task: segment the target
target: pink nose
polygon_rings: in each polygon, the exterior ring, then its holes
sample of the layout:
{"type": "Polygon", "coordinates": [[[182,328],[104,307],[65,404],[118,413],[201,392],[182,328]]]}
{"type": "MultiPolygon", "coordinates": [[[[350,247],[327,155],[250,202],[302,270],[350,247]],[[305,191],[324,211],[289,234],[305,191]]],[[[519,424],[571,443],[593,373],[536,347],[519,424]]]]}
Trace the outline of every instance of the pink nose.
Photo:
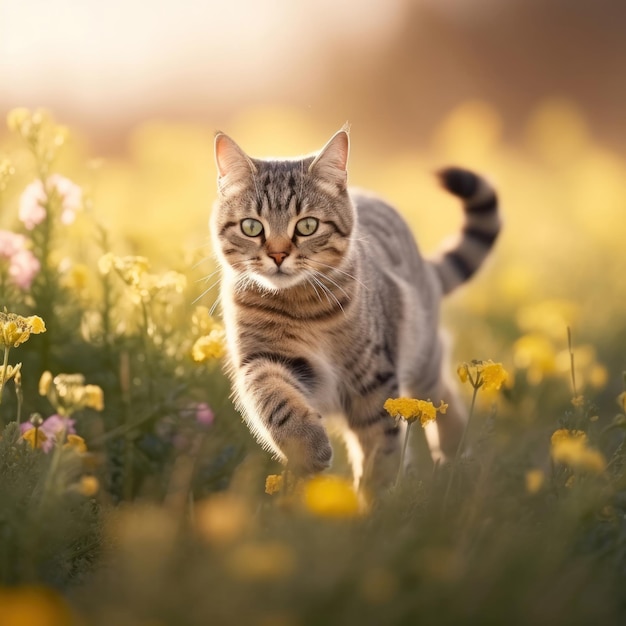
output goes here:
{"type": "Polygon", "coordinates": [[[284,252],[271,252],[273,253],[268,253],[268,256],[272,258],[275,262],[277,266],[280,266],[284,260],[288,255],[288,253],[284,252]]]}

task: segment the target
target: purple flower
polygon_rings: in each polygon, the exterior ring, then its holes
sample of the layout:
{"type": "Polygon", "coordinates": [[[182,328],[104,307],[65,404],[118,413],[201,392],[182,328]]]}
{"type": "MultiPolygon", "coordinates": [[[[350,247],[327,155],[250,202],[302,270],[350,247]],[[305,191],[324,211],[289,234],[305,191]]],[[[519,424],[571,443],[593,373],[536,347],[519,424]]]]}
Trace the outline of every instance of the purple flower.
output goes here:
{"type": "MultiPolygon", "coordinates": [[[[49,452],[54,446],[58,436],[62,431],[65,424],[67,428],[66,434],[76,434],[75,427],[75,420],[67,419],[55,414],[47,418],[40,427],[40,430],[46,435],[47,439],[43,444],[42,448],[45,452],[49,452]]],[[[34,428],[33,423],[27,422],[20,424],[20,429],[22,434],[34,428]]]]}

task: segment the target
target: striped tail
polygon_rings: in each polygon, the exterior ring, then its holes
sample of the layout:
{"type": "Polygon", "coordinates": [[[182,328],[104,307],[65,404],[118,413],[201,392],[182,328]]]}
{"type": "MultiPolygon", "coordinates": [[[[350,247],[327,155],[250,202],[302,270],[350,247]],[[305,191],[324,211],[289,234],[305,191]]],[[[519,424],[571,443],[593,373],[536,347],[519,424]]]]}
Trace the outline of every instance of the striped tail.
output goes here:
{"type": "Polygon", "coordinates": [[[445,295],[469,279],[481,265],[497,239],[501,226],[497,196],[493,188],[483,179],[470,171],[458,168],[448,168],[437,172],[443,187],[463,201],[465,218],[461,233],[445,244],[440,252],[430,260],[440,279],[445,295]]]}

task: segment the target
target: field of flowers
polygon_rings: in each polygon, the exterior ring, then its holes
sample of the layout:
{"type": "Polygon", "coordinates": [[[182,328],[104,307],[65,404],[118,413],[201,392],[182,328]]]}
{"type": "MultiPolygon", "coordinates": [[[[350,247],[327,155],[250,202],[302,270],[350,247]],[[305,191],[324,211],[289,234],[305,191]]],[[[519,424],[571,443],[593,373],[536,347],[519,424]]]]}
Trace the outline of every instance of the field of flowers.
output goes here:
{"type": "MultiPolygon", "coordinates": [[[[626,334],[626,261],[622,229],[626,194],[626,162],[592,138],[584,119],[570,102],[554,100],[539,105],[514,143],[504,140],[497,112],[483,102],[468,102],[449,114],[426,147],[383,153],[354,129],[351,181],[379,191],[403,211],[426,253],[460,225],[460,207],[437,187],[431,172],[446,163],[465,165],[489,175],[500,191],[506,228],[492,260],[476,280],[446,303],[443,319],[454,337],[454,366],[472,416],[466,436],[469,452],[440,467],[431,463],[420,426],[445,410],[420,399],[390,401],[386,406],[395,417],[408,420],[419,471],[397,479],[394,488],[377,495],[353,492],[341,452],[331,473],[298,481],[259,450],[231,405],[220,361],[223,351],[215,269],[208,241],[207,221],[215,191],[211,131],[205,127],[152,122],[134,129],[125,158],[97,159],[86,139],[62,126],[44,111],[13,110],[0,134],[0,498],[0,626],[202,626],[209,623],[268,626],[383,624],[623,624],[626,620],[626,334]]],[[[256,110],[235,118],[229,131],[250,154],[296,154],[318,148],[331,133],[290,111],[256,110]]]]}

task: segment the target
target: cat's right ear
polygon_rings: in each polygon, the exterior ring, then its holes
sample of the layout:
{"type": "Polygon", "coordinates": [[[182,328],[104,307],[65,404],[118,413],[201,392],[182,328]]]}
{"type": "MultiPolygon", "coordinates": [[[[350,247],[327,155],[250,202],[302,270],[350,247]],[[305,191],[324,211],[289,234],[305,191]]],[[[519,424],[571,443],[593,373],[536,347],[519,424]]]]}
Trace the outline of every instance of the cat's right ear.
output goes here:
{"type": "Polygon", "coordinates": [[[350,144],[349,137],[349,126],[347,123],[343,128],[334,135],[322,149],[309,167],[309,172],[316,173],[321,179],[329,182],[343,190],[347,188],[347,165],[348,161],[350,144]]]}
{"type": "Polygon", "coordinates": [[[218,187],[220,192],[233,185],[242,185],[253,177],[256,172],[256,168],[253,162],[233,140],[224,133],[218,132],[215,137],[215,157],[218,174],[218,187]]]}

